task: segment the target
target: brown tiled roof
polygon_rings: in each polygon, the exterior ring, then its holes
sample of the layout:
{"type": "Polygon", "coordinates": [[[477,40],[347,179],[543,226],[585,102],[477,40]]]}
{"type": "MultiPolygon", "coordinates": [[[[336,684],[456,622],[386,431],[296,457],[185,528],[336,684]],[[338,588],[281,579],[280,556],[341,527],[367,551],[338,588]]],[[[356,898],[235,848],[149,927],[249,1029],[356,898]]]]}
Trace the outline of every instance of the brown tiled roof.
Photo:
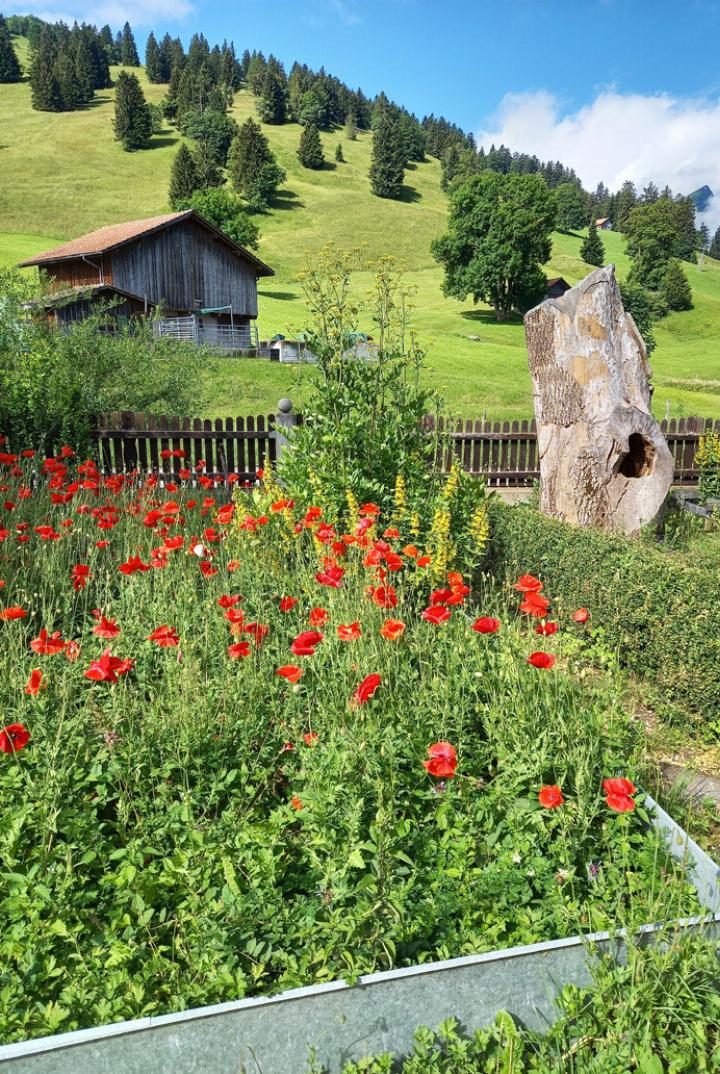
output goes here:
{"type": "Polygon", "coordinates": [[[192,209],[164,215],[106,226],[21,262],[19,267],[41,266],[79,257],[97,256],[182,220],[193,218],[237,253],[253,263],[261,276],[274,275],[274,271],[247,250],[224,234],[192,209]]]}

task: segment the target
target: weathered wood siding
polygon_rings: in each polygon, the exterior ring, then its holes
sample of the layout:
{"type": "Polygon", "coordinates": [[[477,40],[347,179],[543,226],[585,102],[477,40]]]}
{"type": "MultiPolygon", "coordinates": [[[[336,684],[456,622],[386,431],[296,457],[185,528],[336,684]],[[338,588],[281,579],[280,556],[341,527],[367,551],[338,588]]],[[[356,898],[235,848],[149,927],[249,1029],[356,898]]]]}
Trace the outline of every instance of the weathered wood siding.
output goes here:
{"type": "Polygon", "coordinates": [[[112,277],[109,257],[99,255],[85,260],[77,258],[40,266],[52,279],[51,290],[64,290],[75,287],[96,285],[100,283],[112,283],[112,277]]]}
{"type": "Polygon", "coordinates": [[[191,219],[142,238],[111,253],[113,284],[163,306],[166,311],[193,311],[197,306],[208,307],[232,306],[234,313],[257,318],[257,284],[255,267],[237,255],[191,219]]]}

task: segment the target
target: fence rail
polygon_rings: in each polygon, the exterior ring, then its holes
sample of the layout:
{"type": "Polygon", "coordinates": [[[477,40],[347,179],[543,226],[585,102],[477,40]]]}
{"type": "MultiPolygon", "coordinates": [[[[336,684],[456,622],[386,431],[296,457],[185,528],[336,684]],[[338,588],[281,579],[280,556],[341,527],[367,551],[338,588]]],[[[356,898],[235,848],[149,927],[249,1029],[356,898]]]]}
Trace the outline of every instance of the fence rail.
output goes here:
{"type": "MultiPolygon", "coordinates": [[[[233,472],[241,480],[252,480],[264,461],[275,462],[278,451],[278,436],[282,437],[287,426],[302,420],[300,416],[272,414],[222,419],[177,418],[159,417],[131,412],[120,412],[103,416],[94,435],[101,467],[107,472],[134,470],[162,472],[176,476],[181,468],[195,469],[200,465],[206,475],[225,476],[233,472]],[[173,452],[184,452],[182,458],[173,452]]],[[[539,460],[535,421],[496,422],[440,419],[438,429],[445,439],[442,462],[444,469],[449,469],[454,456],[459,458],[464,469],[485,479],[492,487],[524,487],[539,479],[539,460]]],[[[709,432],[720,433],[720,420],[690,417],[660,422],[675,464],[675,484],[690,486],[697,484],[698,476],[695,455],[700,437],[709,432]]],[[[435,420],[429,417],[425,423],[428,430],[435,429],[435,420]]]]}

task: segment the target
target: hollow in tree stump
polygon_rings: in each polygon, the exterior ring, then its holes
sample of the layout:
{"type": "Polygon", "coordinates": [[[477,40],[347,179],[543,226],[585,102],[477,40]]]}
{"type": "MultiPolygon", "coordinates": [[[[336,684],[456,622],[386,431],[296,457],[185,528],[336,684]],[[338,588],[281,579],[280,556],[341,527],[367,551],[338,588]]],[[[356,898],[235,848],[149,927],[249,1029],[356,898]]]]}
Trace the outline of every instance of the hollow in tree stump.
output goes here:
{"type": "Polygon", "coordinates": [[[540,511],[579,526],[634,533],[656,517],[666,498],[674,476],[673,460],[659,425],[651,413],[651,372],[644,343],[630,314],[624,312],[613,265],[596,270],[558,299],[547,300],[527,313],[524,320],[533,388],[540,463],[540,511]]]}

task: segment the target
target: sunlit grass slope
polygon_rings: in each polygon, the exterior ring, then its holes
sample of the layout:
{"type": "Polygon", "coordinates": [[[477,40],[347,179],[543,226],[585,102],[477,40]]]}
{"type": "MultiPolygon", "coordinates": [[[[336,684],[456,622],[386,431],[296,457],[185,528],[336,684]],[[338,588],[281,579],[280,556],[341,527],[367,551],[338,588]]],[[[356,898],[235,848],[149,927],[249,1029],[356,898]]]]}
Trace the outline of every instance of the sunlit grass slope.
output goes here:
{"type": "MultiPolygon", "coordinates": [[[[376,199],[370,192],[367,176],[371,151],[371,136],[361,133],[355,142],[346,141],[342,131],[321,134],[328,163],[319,173],[302,169],[295,154],[301,128],[291,124],[263,127],[288,177],[274,206],[259,219],[262,236],[259,255],[276,269],[275,278],[261,280],[259,325],[262,335],[291,334],[303,329],[305,314],[302,293],[296,277],[305,260],[330,239],[344,247],[363,245],[368,259],[391,253],[405,260],[416,294],[415,320],[421,341],[428,349],[428,376],[443,393],[453,413],[513,419],[530,416],[532,408],[522,323],[497,324],[490,310],[444,298],[441,288],[442,274],[430,255],[430,241],[445,229],[447,201],[440,187],[440,164],[433,158],[408,170],[402,201],[376,199]],[[334,163],[334,150],[341,140],[346,163],[334,163]]],[[[63,115],[32,111],[28,83],[0,87],[0,176],[0,263],[14,263],[55,243],[108,223],[168,211],[166,195],[171,162],[181,139],[172,127],[153,139],[152,148],[128,155],[112,138],[113,90],[103,91],[88,110],[63,115]]],[[[696,302],[692,312],[671,315],[657,327],[655,407],[658,413],[720,415],[720,264],[707,259],[702,267],[686,266],[696,302]]],[[[213,368],[206,412],[213,415],[267,410],[285,393],[300,405],[311,371],[254,360],[225,360],[213,368]]],[[[573,284],[589,271],[579,256],[581,235],[556,234],[548,276],[563,275],[573,284]]],[[[607,260],[615,262],[621,279],[628,269],[621,235],[603,234],[607,260]]],[[[256,112],[252,95],[239,92],[232,112],[239,122],[256,112]]],[[[160,101],[165,87],[149,85],[142,69],[138,72],[149,100],[160,101]]]]}

